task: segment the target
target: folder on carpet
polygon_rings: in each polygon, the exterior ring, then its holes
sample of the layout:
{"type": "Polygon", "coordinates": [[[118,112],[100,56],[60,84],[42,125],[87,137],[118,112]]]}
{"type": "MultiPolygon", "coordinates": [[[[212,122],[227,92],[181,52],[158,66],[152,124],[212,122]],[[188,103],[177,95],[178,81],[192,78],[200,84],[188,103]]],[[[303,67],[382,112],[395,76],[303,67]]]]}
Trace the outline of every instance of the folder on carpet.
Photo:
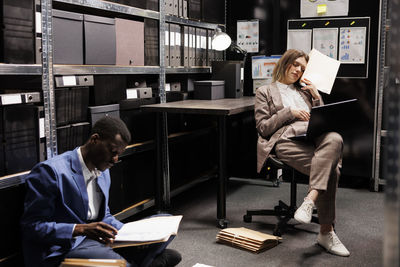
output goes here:
{"type": "Polygon", "coordinates": [[[240,228],[227,228],[222,230],[218,233],[216,238],[218,242],[231,245],[237,247],[245,249],[253,252],[258,253],[262,251],[273,247],[277,245],[282,238],[275,236],[263,233],[242,227],[240,228]]]}

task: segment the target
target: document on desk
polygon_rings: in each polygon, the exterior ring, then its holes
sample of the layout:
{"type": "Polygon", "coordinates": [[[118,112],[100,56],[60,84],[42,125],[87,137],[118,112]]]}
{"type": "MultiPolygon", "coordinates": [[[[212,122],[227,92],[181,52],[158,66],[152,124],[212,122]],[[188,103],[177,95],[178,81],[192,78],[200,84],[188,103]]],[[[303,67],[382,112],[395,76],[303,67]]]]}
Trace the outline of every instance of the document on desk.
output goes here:
{"type": "Polygon", "coordinates": [[[327,94],[330,94],[340,65],[340,61],[336,60],[325,55],[320,52],[314,48],[309,54],[309,60],[302,78],[305,78],[311,81],[316,87],[320,91],[327,94]]]}
{"type": "Polygon", "coordinates": [[[164,242],[168,240],[171,235],[175,235],[177,234],[180,222],[183,216],[179,215],[180,216],[161,216],[153,217],[124,224],[122,228],[118,232],[115,238],[114,242],[111,246],[114,248],[119,247],[144,245],[153,243],[164,242]]]}

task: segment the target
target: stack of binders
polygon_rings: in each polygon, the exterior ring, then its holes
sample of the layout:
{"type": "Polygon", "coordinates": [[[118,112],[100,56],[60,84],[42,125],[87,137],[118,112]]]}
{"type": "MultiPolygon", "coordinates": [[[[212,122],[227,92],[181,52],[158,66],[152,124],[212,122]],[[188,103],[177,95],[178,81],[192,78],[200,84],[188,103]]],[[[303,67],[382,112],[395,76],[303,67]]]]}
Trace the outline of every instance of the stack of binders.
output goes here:
{"type": "Polygon", "coordinates": [[[272,235],[266,234],[256,231],[242,227],[240,228],[227,228],[222,230],[217,234],[216,238],[218,242],[241,248],[250,251],[254,253],[258,253],[267,249],[269,249],[277,245],[282,238],[272,235]]]}

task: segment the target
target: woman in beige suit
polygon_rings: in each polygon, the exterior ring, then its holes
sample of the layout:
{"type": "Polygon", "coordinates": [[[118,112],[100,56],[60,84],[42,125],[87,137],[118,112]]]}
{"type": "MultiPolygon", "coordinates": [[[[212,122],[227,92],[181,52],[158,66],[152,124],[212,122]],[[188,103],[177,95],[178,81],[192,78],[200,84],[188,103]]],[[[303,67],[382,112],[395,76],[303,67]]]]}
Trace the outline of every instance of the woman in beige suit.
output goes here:
{"type": "Polygon", "coordinates": [[[309,191],[302,204],[296,211],[294,218],[301,223],[310,223],[314,206],[317,206],[320,229],[317,242],[330,253],[341,256],[350,256],[349,252],[336,235],[333,229],[333,225],[335,218],[335,197],[340,171],[343,143],[342,137],[338,133],[332,132],[323,134],[311,142],[295,141],[288,138],[306,132],[308,121],[310,117],[311,106],[323,105],[323,101],[315,86],[306,79],[301,80],[303,85],[300,85],[300,80],[308,61],[308,55],[301,51],[292,49],[285,52],[277,64],[273,72],[273,82],[269,85],[260,87],[257,91],[256,96],[255,113],[256,127],[258,132],[257,157],[257,163],[258,173],[262,168],[270,152],[274,149],[277,157],[286,164],[309,176],[309,191]]]}

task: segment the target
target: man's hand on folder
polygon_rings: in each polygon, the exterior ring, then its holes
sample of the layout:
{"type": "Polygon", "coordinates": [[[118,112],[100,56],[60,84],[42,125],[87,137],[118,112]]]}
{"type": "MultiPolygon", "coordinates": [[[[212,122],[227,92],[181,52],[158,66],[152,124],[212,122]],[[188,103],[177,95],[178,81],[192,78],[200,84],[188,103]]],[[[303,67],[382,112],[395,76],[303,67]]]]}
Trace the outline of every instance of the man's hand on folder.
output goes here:
{"type": "Polygon", "coordinates": [[[103,222],[91,222],[93,223],[83,224],[76,224],[73,234],[73,236],[76,236],[81,235],[86,236],[91,239],[98,241],[105,244],[112,244],[114,241],[116,233],[117,235],[118,230],[112,226],[103,222]]]}

